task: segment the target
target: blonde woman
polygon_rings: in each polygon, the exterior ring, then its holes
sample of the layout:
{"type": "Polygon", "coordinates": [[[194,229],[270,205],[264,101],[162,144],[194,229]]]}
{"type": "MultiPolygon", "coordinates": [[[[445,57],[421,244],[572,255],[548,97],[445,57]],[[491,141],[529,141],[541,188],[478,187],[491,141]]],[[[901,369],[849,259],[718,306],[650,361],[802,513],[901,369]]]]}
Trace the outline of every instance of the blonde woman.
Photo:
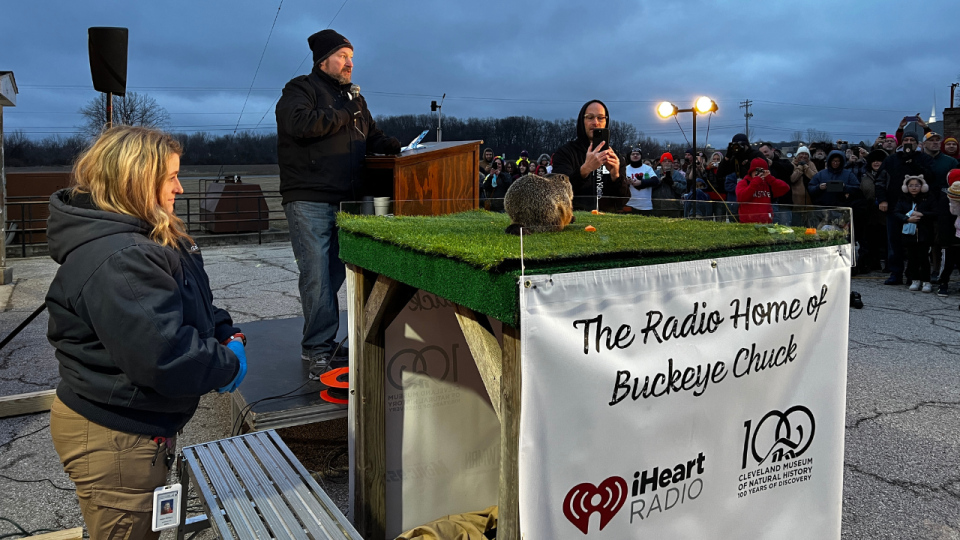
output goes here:
{"type": "Polygon", "coordinates": [[[175,450],[175,437],[195,413],[200,397],[212,390],[233,391],[246,374],[245,339],[226,311],[215,307],[200,253],[174,213],[175,197],[183,191],[178,178],[181,147],[171,136],[155,130],[126,126],[109,129],[75,162],[73,186],[51,195],[48,240],[51,257],[61,265],[45,299],[50,314],[48,337],[55,348],[62,378],[51,410],[50,431],[63,467],[77,486],[77,495],[91,539],[159,538],[150,528],[153,489],[165,484],[175,450]]]}

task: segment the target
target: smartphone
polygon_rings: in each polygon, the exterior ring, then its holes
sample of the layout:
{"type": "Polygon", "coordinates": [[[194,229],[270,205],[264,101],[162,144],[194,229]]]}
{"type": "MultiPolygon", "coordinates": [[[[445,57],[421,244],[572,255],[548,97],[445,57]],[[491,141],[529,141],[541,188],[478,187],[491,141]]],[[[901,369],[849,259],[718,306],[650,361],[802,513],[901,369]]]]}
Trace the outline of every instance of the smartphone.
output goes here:
{"type": "Polygon", "coordinates": [[[880,133],[880,137],[882,138],[886,138],[887,134],[885,131],[881,131],[880,133]]]}
{"type": "Polygon", "coordinates": [[[609,129],[605,128],[595,128],[593,131],[593,147],[595,151],[598,147],[601,141],[605,143],[603,149],[609,148],[609,129]]]}
{"type": "Polygon", "coordinates": [[[920,120],[919,116],[907,116],[902,120],[909,122],[917,122],[920,120]]]}

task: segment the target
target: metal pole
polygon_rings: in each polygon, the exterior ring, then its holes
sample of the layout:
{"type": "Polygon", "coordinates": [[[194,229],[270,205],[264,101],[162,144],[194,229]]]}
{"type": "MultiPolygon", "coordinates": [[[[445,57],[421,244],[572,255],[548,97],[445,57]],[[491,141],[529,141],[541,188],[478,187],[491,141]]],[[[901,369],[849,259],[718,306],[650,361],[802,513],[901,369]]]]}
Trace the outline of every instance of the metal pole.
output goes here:
{"type": "Polygon", "coordinates": [[[693,180],[691,181],[688,175],[687,184],[689,193],[693,193],[696,188],[696,179],[697,173],[696,169],[697,157],[697,129],[696,125],[697,119],[697,112],[695,106],[692,111],[693,121],[692,141],[693,145],[692,161],[687,171],[692,171],[693,180]]]}
{"type": "Polygon", "coordinates": [[[0,284],[7,284],[12,282],[12,269],[8,270],[6,263],[6,245],[7,223],[8,210],[6,202],[7,198],[6,180],[4,164],[5,158],[3,150],[3,111],[4,107],[0,105],[0,181],[2,184],[0,191],[0,209],[2,220],[0,220],[0,252],[0,284]]]}
{"type": "Polygon", "coordinates": [[[106,129],[112,128],[113,124],[113,96],[112,92],[107,92],[106,95],[107,100],[106,105],[106,129]]]}

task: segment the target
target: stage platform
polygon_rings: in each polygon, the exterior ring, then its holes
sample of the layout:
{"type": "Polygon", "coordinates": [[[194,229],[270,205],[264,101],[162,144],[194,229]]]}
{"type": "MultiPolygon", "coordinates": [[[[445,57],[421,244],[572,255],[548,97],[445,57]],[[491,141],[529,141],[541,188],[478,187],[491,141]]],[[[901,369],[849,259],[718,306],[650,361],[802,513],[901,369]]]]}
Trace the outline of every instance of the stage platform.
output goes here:
{"type": "MultiPolygon", "coordinates": [[[[245,431],[256,431],[294,426],[345,417],[347,413],[347,405],[329,403],[320,398],[320,391],[327,387],[317,381],[308,381],[308,367],[301,359],[300,341],[302,336],[303,317],[268,320],[237,324],[247,337],[248,373],[237,391],[232,393],[231,419],[233,432],[237,431],[240,417],[244,415],[243,422],[245,431]],[[283,398],[262,400],[290,392],[289,396],[283,398]],[[245,410],[248,404],[253,404],[249,411],[245,410]]],[[[347,335],[347,311],[341,311],[338,341],[347,335]]]]}

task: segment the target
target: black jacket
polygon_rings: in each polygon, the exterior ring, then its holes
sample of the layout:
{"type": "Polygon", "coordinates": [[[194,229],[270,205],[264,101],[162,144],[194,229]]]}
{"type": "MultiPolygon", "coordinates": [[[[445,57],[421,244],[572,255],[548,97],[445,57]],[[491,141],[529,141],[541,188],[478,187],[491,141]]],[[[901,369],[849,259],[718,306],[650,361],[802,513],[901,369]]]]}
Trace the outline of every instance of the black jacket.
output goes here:
{"type": "Polygon", "coordinates": [[[956,229],[955,224],[958,217],[950,213],[949,202],[945,189],[942,189],[936,193],[934,205],[935,205],[937,217],[937,239],[939,244],[944,247],[953,246],[960,246],[960,239],[956,235],[956,229]]]}
{"type": "Polygon", "coordinates": [[[587,107],[592,103],[599,103],[604,109],[607,119],[608,126],[612,123],[607,106],[598,100],[593,100],[583,105],[577,117],[577,138],[565,144],[555,151],[552,173],[563,174],[569,178],[575,197],[574,206],[578,208],[596,208],[592,203],[587,204],[585,200],[576,198],[595,198],[599,196],[610,197],[629,197],[629,190],[622,176],[615,181],[609,173],[603,173],[602,167],[591,173],[586,177],[581,176],[580,169],[586,159],[586,153],[591,144],[584,126],[584,117],[587,107]]]}
{"type": "MultiPolygon", "coordinates": [[[[735,173],[738,179],[744,178],[749,172],[750,164],[752,160],[758,158],[766,160],[765,156],[758,150],[751,148],[745,149],[731,142],[723,159],[720,163],[717,174],[720,178],[726,179],[729,174],[735,173]]],[[[779,175],[774,178],[783,179],[779,175]]],[[[789,180],[788,175],[784,181],[789,180]]]]}
{"type": "Polygon", "coordinates": [[[877,202],[887,202],[891,206],[895,206],[898,200],[906,196],[902,189],[903,182],[906,175],[923,175],[926,182],[931,185],[934,176],[932,159],[921,151],[915,150],[909,153],[899,150],[886,158],[878,171],[879,174],[887,173],[888,177],[887,183],[882,186],[878,185],[876,190],[877,202]]]}
{"type": "Polygon", "coordinates": [[[220,342],[237,332],[228,313],[213,306],[212,294],[199,251],[183,242],[182,249],[163,247],[149,239],[150,225],[134,217],[96,209],[88,194],[71,197],[66,189],[51,195],[48,228],[48,243],[52,259],[61,265],[49,289],[45,302],[49,312],[48,339],[56,349],[61,379],[56,395],[70,408],[94,423],[119,431],[154,436],[172,436],[186,424],[196,410],[201,395],[230,383],[239,370],[239,359],[220,342]]]}
{"type": "Polygon", "coordinates": [[[916,202],[916,210],[923,215],[917,225],[915,234],[909,235],[905,234],[901,235],[903,243],[931,243],[934,238],[934,231],[937,220],[935,202],[936,194],[922,193],[914,197],[907,193],[896,204],[893,215],[899,223],[907,224],[908,213],[916,202]]]}
{"type": "MultiPolygon", "coordinates": [[[[774,158],[769,168],[771,175],[775,178],[780,179],[789,184],[789,181],[794,171],[794,167],[790,160],[781,158],[774,158]]],[[[772,198],[772,204],[778,204],[793,205],[793,199],[792,191],[788,191],[784,196],[772,198]]]]}
{"type": "Polygon", "coordinates": [[[363,197],[360,174],[366,153],[397,154],[401,148],[397,139],[385,136],[377,127],[362,96],[358,97],[361,114],[354,116],[347,110],[351,103],[348,91],[351,84],[341,84],[316,67],[313,72],[293,79],[285,86],[276,107],[278,134],[278,156],[280,171],[280,189],[283,204],[294,201],[324,202],[334,204],[349,200],[359,200],[363,197]]]}

